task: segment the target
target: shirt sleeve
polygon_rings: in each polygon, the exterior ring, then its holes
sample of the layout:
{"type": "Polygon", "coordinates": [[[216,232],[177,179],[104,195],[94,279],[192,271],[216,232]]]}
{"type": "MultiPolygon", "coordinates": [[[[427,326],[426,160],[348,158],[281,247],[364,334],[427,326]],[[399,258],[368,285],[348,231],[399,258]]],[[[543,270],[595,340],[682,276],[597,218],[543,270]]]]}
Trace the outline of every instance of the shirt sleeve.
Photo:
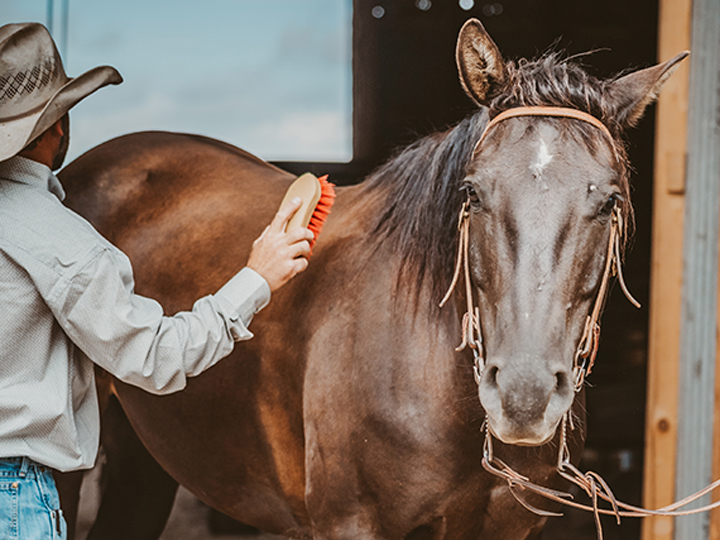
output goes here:
{"type": "Polygon", "coordinates": [[[171,317],[164,316],[162,307],[157,301],[133,293],[134,281],[130,261],[122,252],[105,247],[95,254],[62,286],[57,288],[50,304],[60,325],[74,343],[94,362],[121,380],[158,394],[175,392],[185,387],[187,377],[197,375],[230,353],[235,342],[253,337],[248,327],[254,315],[270,301],[270,289],[264,279],[250,268],[243,268],[215,294],[197,300],[191,311],[181,312],[171,317]]]}

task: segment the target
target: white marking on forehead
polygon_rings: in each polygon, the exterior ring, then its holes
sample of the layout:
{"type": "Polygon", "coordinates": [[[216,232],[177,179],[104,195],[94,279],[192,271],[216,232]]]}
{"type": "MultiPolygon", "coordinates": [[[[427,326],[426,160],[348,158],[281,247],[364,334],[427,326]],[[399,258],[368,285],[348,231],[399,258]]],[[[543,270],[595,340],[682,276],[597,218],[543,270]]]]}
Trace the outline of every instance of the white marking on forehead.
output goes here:
{"type": "Polygon", "coordinates": [[[535,162],[531,165],[531,169],[534,175],[538,178],[541,176],[543,171],[548,164],[552,161],[553,157],[544,139],[540,138],[539,143],[537,156],[535,162]]]}

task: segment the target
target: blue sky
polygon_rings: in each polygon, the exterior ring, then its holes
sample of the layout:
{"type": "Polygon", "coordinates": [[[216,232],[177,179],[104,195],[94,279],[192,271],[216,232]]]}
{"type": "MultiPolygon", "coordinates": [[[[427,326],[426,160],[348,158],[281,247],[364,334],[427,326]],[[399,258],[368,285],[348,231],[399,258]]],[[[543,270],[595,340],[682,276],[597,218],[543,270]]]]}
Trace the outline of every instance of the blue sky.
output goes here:
{"type": "MultiPolygon", "coordinates": [[[[72,110],[70,160],[98,143],[120,134],[151,129],[199,133],[228,141],[268,160],[346,161],[352,158],[351,119],[351,0],[68,0],[69,22],[64,66],[69,76],[75,76],[95,66],[109,64],[117,68],[126,80],[121,86],[102,89],[72,110]]],[[[48,0],[0,0],[0,23],[34,20],[47,24],[48,0]]],[[[54,0],[56,37],[61,44],[59,12],[63,0],[54,0]]]]}

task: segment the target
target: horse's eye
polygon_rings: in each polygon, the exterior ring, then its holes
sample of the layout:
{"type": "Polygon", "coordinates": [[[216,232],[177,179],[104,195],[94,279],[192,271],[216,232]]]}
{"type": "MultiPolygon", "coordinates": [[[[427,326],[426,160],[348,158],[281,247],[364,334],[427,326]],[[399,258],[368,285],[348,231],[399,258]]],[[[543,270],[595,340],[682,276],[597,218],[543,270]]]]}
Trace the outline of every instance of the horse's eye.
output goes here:
{"type": "Polygon", "coordinates": [[[467,197],[471,203],[472,204],[476,205],[480,203],[480,200],[478,195],[474,188],[470,185],[465,185],[464,188],[466,192],[467,197]]]}
{"type": "Polygon", "coordinates": [[[612,194],[607,200],[601,208],[599,214],[603,216],[609,216],[612,212],[621,198],[618,194],[612,194]]]}

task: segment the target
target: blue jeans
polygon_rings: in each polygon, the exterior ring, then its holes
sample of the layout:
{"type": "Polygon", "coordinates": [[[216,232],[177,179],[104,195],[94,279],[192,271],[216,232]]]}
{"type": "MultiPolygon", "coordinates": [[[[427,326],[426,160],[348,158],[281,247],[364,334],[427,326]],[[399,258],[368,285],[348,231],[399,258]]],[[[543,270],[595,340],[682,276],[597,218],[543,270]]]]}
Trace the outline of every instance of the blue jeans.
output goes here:
{"type": "Polygon", "coordinates": [[[0,540],[67,540],[66,524],[60,508],[58,492],[50,469],[27,458],[0,458],[0,540]]]}

